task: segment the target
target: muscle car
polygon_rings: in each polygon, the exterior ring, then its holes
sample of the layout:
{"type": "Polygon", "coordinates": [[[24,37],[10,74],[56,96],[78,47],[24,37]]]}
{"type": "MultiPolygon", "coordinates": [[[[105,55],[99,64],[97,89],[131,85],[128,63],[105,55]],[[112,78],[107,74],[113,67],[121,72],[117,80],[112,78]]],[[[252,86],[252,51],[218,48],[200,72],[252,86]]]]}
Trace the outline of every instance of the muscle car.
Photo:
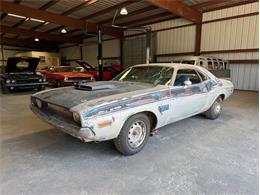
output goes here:
{"type": "Polygon", "coordinates": [[[49,85],[53,85],[59,87],[73,85],[78,82],[83,81],[90,81],[94,80],[94,77],[90,74],[85,72],[81,72],[83,71],[77,67],[69,66],[51,66],[39,71],[40,73],[46,77],[47,77],[49,84],[49,85]]]}
{"type": "Polygon", "coordinates": [[[35,94],[31,96],[31,109],[38,117],[59,129],[86,142],[95,141],[113,140],[116,148],[120,152],[125,155],[131,155],[137,153],[143,148],[147,141],[151,132],[165,125],[202,113],[209,119],[215,119],[219,117],[222,111],[222,102],[233,93],[234,86],[230,81],[217,78],[204,68],[196,66],[170,63],[146,64],[133,66],[125,70],[111,81],[105,81],[86,83],[80,83],[72,87],[68,87],[43,91],[35,94]]]}
{"type": "Polygon", "coordinates": [[[36,73],[36,69],[40,60],[40,58],[25,57],[9,57],[5,69],[5,73],[1,75],[1,83],[2,93],[7,93],[13,91],[15,91],[21,89],[34,89],[43,90],[48,83],[46,78],[36,73]]]}

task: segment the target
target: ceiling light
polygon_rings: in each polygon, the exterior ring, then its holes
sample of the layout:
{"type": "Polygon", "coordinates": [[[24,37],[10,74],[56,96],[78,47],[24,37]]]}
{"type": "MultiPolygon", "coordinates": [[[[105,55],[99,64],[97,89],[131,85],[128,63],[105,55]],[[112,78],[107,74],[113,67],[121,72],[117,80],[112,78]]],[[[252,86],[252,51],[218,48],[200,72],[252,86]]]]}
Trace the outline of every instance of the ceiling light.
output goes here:
{"type": "Polygon", "coordinates": [[[127,9],[126,8],[122,8],[120,12],[121,15],[127,15],[128,13],[127,9]]]}
{"type": "Polygon", "coordinates": [[[61,31],[61,33],[66,34],[67,32],[67,31],[64,27],[61,31]]]}
{"type": "Polygon", "coordinates": [[[35,42],[39,42],[39,39],[37,38],[34,39],[35,42]]]}
{"type": "Polygon", "coordinates": [[[44,23],[45,21],[33,18],[30,18],[31,21],[34,21],[44,23]]]}
{"type": "Polygon", "coordinates": [[[8,14],[8,16],[13,16],[14,17],[21,18],[25,19],[26,17],[18,15],[12,14],[8,14]]]}

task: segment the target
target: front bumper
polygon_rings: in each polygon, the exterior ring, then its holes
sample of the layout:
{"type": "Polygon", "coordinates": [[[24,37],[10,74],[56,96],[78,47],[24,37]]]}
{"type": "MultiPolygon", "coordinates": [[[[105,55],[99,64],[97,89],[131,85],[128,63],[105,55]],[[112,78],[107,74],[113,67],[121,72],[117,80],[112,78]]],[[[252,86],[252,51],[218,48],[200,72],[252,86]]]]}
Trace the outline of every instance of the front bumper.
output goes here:
{"type": "Polygon", "coordinates": [[[57,115],[52,114],[52,113],[47,111],[43,111],[37,107],[32,103],[32,104],[30,107],[34,114],[36,114],[39,118],[53,126],[58,129],[79,139],[85,142],[95,141],[94,140],[95,132],[89,128],[83,128],[64,119],[64,118],[57,115]]]}
{"type": "Polygon", "coordinates": [[[5,84],[7,88],[8,87],[25,87],[26,86],[35,87],[48,85],[48,82],[42,82],[40,83],[26,83],[22,84],[14,83],[10,83],[6,84],[8,83],[5,84]]]}

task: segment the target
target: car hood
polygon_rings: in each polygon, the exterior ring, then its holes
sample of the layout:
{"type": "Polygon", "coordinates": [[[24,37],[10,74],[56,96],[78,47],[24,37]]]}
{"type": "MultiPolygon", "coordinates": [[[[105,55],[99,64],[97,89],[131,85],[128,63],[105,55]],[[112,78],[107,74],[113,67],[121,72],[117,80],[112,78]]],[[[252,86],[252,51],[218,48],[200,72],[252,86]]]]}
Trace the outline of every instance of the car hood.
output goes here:
{"type": "Polygon", "coordinates": [[[6,73],[25,72],[35,72],[37,67],[40,60],[40,58],[26,57],[10,57],[12,58],[8,58],[8,59],[5,71],[6,73]],[[18,68],[17,64],[21,62],[24,62],[28,64],[23,67],[24,68],[18,68]]]}
{"type": "Polygon", "coordinates": [[[86,103],[91,101],[93,105],[93,100],[95,100],[94,106],[97,104],[101,104],[105,102],[127,97],[130,96],[140,95],[154,91],[156,91],[160,88],[165,88],[165,86],[155,86],[150,84],[140,83],[127,82],[113,81],[100,81],[98,82],[88,83],[88,86],[93,86],[98,89],[92,90],[86,90],[78,89],[74,87],[62,87],[64,88],[46,90],[35,94],[33,96],[49,103],[64,107],[69,109],[83,103],[86,103]],[[102,86],[111,86],[107,88],[102,86]]]}

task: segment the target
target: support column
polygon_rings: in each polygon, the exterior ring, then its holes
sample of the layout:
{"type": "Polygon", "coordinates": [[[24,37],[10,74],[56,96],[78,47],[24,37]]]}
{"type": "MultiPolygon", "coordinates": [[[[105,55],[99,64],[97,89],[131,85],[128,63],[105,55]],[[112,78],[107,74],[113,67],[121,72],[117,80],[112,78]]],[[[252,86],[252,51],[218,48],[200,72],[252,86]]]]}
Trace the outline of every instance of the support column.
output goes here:
{"type": "Polygon", "coordinates": [[[196,35],[195,46],[195,50],[194,54],[198,56],[200,55],[201,49],[201,36],[202,22],[198,23],[196,25],[196,35]]]}
{"type": "Polygon", "coordinates": [[[151,29],[150,29],[146,31],[146,64],[149,64],[151,61],[151,39],[152,41],[151,37],[152,33],[151,35],[151,29]]]}
{"type": "Polygon", "coordinates": [[[82,46],[78,46],[80,47],[80,60],[83,60],[83,51],[82,46]]]}
{"type": "Polygon", "coordinates": [[[124,67],[123,62],[123,48],[124,38],[120,38],[120,64],[123,68],[124,67]]]}
{"type": "Polygon", "coordinates": [[[102,54],[102,30],[99,26],[98,31],[98,60],[99,76],[99,80],[102,81],[103,79],[103,62],[102,57],[103,59],[102,54]]]}

